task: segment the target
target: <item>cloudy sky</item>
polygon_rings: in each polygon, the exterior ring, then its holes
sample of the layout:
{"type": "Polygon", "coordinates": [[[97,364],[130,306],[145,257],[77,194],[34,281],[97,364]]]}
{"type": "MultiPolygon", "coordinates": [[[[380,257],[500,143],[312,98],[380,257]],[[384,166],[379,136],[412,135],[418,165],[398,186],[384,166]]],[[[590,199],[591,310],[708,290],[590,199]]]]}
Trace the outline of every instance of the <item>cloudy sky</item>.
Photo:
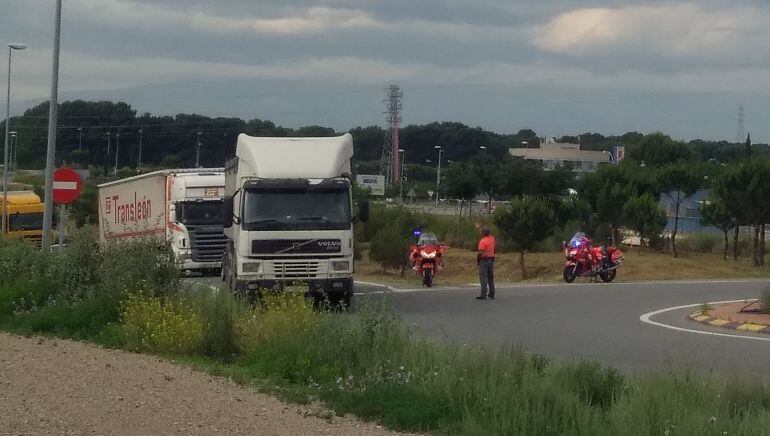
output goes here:
{"type": "MultiPolygon", "coordinates": [[[[287,126],[322,124],[344,130],[358,125],[383,124],[385,87],[394,82],[404,88],[403,119],[406,124],[456,120],[504,133],[530,128],[549,136],[595,131],[607,134],[659,130],[684,139],[700,137],[736,140],[738,105],[745,105],[745,129],[757,141],[770,141],[770,5],[767,1],[702,0],[689,2],[602,0],[591,1],[539,0],[64,0],[60,98],[122,99],[139,110],[160,114],[193,113],[268,119],[287,126]]],[[[54,0],[0,0],[0,40],[26,42],[30,48],[13,56],[12,108],[16,113],[49,96],[54,0]]]]}

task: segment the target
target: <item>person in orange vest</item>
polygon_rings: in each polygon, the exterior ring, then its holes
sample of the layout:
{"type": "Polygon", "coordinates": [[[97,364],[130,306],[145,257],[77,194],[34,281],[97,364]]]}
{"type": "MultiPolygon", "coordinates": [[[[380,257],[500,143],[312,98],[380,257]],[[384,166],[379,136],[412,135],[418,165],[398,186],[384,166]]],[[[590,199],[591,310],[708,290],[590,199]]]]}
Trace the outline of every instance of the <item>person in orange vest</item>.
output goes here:
{"type": "Polygon", "coordinates": [[[481,290],[481,294],[475,299],[484,300],[488,298],[495,299],[494,267],[495,257],[495,238],[491,236],[489,227],[485,226],[482,229],[482,237],[479,242],[478,247],[477,259],[481,290]]]}

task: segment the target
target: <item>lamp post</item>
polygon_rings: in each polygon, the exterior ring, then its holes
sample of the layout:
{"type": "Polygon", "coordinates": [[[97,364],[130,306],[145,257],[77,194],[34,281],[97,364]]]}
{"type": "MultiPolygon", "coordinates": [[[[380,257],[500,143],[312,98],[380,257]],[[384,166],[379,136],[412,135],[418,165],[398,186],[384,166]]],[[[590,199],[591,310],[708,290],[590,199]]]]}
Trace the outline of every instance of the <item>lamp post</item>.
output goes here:
{"type": "Polygon", "coordinates": [[[480,151],[481,149],[483,153],[487,153],[486,152],[487,147],[482,145],[482,146],[479,147],[480,151]]]}
{"type": "Polygon", "coordinates": [[[107,138],[107,153],[105,165],[105,175],[106,177],[108,171],[109,161],[111,150],[111,133],[109,130],[106,134],[107,138]]]}
{"type": "Polygon", "coordinates": [[[399,203],[403,205],[403,191],[404,173],[405,151],[406,150],[398,148],[398,151],[401,155],[401,167],[399,185],[399,203]]]}
{"type": "Polygon", "coordinates": [[[14,171],[17,167],[17,163],[16,159],[17,153],[17,131],[9,131],[11,140],[10,142],[11,146],[10,159],[10,163],[9,167],[10,171],[14,171]]]}
{"type": "Polygon", "coordinates": [[[201,144],[200,137],[202,133],[202,132],[198,131],[197,134],[196,155],[195,166],[196,168],[200,168],[200,150],[201,144]]]}
{"type": "Polygon", "coordinates": [[[83,130],[82,128],[78,128],[77,130],[79,135],[78,140],[78,150],[81,151],[82,149],[82,140],[83,130]]]}
{"type": "Polygon", "coordinates": [[[439,193],[441,178],[441,164],[442,150],[443,152],[442,146],[435,146],[433,147],[438,150],[437,176],[436,187],[436,206],[438,206],[439,200],[439,193]]]}
{"type": "Polygon", "coordinates": [[[8,228],[7,201],[8,183],[9,149],[9,135],[10,113],[11,74],[11,62],[13,50],[23,50],[27,48],[26,45],[18,43],[9,43],[8,60],[7,92],[6,109],[5,135],[3,169],[3,197],[2,220],[2,233],[6,235],[8,228]]]}
{"type": "Polygon", "coordinates": [[[115,161],[113,174],[117,179],[118,169],[119,148],[120,137],[120,132],[116,133],[116,142],[115,161]]]}
{"type": "Polygon", "coordinates": [[[144,130],[140,129],[138,130],[139,136],[139,141],[138,160],[138,164],[137,168],[141,168],[142,162],[142,147],[143,135],[143,131],[144,130]]]}

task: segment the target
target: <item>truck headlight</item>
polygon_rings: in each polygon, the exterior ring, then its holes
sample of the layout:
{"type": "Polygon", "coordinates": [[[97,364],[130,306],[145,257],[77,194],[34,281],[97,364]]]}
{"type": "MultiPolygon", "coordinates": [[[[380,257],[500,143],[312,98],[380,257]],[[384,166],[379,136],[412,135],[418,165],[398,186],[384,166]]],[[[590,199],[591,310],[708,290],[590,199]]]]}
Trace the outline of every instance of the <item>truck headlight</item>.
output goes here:
{"type": "Polygon", "coordinates": [[[260,263],[258,262],[250,262],[246,263],[242,263],[242,271],[245,273],[255,273],[259,272],[260,268],[260,263]]]}
{"type": "Polygon", "coordinates": [[[331,264],[332,270],[337,271],[346,271],[350,270],[350,262],[348,261],[332,261],[331,264]]]}

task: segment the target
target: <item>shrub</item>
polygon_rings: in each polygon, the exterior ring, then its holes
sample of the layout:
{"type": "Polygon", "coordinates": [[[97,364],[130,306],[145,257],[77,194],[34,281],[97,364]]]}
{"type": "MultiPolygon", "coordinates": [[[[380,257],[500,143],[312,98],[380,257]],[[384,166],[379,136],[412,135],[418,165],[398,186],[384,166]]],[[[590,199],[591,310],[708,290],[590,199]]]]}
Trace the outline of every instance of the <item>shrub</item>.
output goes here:
{"type": "Polygon", "coordinates": [[[184,301],[170,298],[164,299],[152,296],[130,295],[121,305],[122,322],[125,329],[128,346],[134,349],[166,353],[189,353],[197,350],[201,346],[205,325],[200,315],[184,301]]]}
{"type": "Polygon", "coordinates": [[[388,269],[405,268],[407,261],[407,253],[410,246],[409,236],[404,232],[403,227],[399,222],[395,221],[387,225],[378,232],[372,240],[370,248],[370,258],[382,265],[384,269],[388,269]]]}
{"type": "Polygon", "coordinates": [[[680,235],[677,241],[678,248],[684,251],[702,253],[719,253],[723,243],[723,237],[717,233],[692,233],[680,235]]]}
{"type": "Polygon", "coordinates": [[[229,359],[238,353],[240,349],[238,344],[239,340],[236,333],[237,326],[241,319],[245,318],[249,312],[249,307],[246,302],[230,293],[222,291],[213,291],[208,288],[200,288],[185,291],[190,296],[185,299],[200,317],[204,327],[198,351],[205,356],[229,359]]]}
{"type": "Polygon", "coordinates": [[[312,303],[300,294],[284,293],[286,294],[270,294],[263,296],[262,306],[251,310],[249,313],[237,320],[235,327],[237,333],[238,345],[242,350],[253,351],[261,345],[272,341],[295,337],[299,337],[312,331],[317,327],[319,320],[319,315],[314,312],[312,303]]]}
{"type": "Polygon", "coordinates": [[[112,242],[105,245],[101,248],[102,253],[98,279],[100,289],[104,292],[119,292],[128,291],[133,293],[142,292],[157,296],[173,294],[179,287],[179,274],[174,254],[167,245],[158,239],[151,238],[137,240],[112,242]]]}

